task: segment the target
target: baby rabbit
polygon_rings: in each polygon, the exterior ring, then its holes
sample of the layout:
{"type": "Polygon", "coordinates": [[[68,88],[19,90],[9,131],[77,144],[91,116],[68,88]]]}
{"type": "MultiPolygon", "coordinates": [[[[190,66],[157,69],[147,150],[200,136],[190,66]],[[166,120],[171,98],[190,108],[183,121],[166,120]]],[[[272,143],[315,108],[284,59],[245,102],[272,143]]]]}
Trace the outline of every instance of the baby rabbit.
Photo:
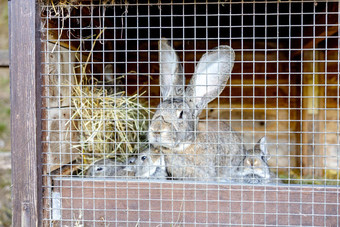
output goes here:
{"type": "Polygon", "coordinates": [[[116,78],[114,74],[114,70],[113,65],[109,64],[110,65],[106,65],[104,69],[104,75],[103,82],[102,82],[105,86],[106,91],[107,89],[107,94],[110,95],[114,94],[117,95],[122,94],[123,91],[125,91],[124,86],[124,81],[123,83],[124,78],[121,76],[117,78],[116,78]]]}
{"type": "Polygon", "coordinates": [[[199,122],[199,116],[203,109],[222,92],[230,76],[234,64],[235,54],[232,48],[226,45],[217,47],[202,56],[198,64],[189,84],[185,90],[185,77],[179,58],[175,52],[168,44],[166,40],[160,40],[159,45],[160,75],[160,89],[162,98],[162,102],[159,104],[150,124],[148,135],[149,142],[155,147],[160,148],[165,157],[168,172],[175,179],[197,180],[210,181],[225,181],[231,179],[231,176],[235,173],[243,158],[245,149],[238,134],[232,130],[230,126],[226,123],[199,122]]]}
{"type": "Polygon", "coordinates": [[[245,183],[256,184],[272,183],[274,182],[273,178],[273,174],[270,169],[267,163],[270,157],[267,151],[266,138],[262,137],[252,149],[247,150],[243,160],[243,162],[239,169],[239,176],[237,181],[245,183]]]}
{"type": "Polygon", "coordinates": [[[134,178],[132,177],[136,174],[131,170],[126,168],[126,164],[121,162],[116,161],[112,159],[101,159],[91,164],[91,165],[87,170],[85,174],[88,177],[118,177],[120,178],[125,177],[129,177],[134,178]]]}
{"type": "Polygon", "coordinates": [[[168,176],[166,169],[164,160],[164,156],[163,154],[158,151],[160,150],[153,148],[155,147],[150,146],[144,150],[136,156],[129,159],[130,164],[131,163],[130,167],[135,174],[136,178],[162,179],[166,180],[168,176]]]}

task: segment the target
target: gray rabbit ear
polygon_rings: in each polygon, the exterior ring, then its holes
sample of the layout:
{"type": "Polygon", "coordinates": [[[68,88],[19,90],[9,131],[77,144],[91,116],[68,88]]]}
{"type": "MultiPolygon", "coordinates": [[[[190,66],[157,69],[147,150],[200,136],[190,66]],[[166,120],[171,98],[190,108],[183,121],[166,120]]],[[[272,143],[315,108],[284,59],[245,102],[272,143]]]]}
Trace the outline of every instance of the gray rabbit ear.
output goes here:
{"type": "Polygon", "coordinates": [[[267,161],[271,158],[270,154],[268,152],[267,145],[268,147],[266,138],[265,136],[261,138],[258,142],[256,146],[260,146],[259,147],[261,151],[261,154],[265,159],[267,161]]]}
{"type": "Polygon", "coordinates": [[[105,80],[109,81],[113,81],[114,79],[114,75],[113,77],[114,72],[113,65],[106,65],[104,69],[104,72],[105,80]]]}
{"type": "Polygon", "coordinates": [[[235,54],[232,48],[228,46],[220,46],[212,51],[207,53],[202,56],[197,66],[194,74],[186,91],[186,95],[189,102],[195,110],[195,115],[198,116],[203,109],[207,106],[207,104],[217,97],[224,89],[232,71],[234,63],[235,58],[235,54]]]}
{"type": "Polygon", "coordinates": [[[183,96],[185,83],[185,79],[183,74],[183,70],[181,65],[179,62],[179,58],[172,47],[169,45],[167,40],[163,39],[159,41],[159,51],[160,85],[161,95],[164,101],[165,100],[172,96],[183,96]]]}

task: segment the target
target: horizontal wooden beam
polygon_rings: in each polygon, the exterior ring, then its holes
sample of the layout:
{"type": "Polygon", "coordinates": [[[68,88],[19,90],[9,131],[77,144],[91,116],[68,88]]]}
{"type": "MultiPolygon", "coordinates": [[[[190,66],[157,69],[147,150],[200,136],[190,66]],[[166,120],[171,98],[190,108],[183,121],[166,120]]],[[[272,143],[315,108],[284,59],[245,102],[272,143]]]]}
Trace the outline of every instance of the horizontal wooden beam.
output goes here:
{"type": "Polygon", "coordinates": [[[176,225],[181,226],[185,224],[226,225],[254,225],[258,226],[271,225],[293,226],[297,225],[320,226],[339,226],[340,205],[339,201],[340,195],[340,188],[335,187],[315,186],[263,185],[207,184],[196,182],[165,181],[161,182],[151,181],[124,181],[89,179],[74,178],[59,178],[54,180],[54,186],[51,198],[56,206],[52,208],[52,220],[44,220],[44,224],[48,225],[50,221],[57,225],[61,223],[68,226],[79,223],[85,226],[91,225],[100,226],[117,225],[139,226],[176,225]]]}

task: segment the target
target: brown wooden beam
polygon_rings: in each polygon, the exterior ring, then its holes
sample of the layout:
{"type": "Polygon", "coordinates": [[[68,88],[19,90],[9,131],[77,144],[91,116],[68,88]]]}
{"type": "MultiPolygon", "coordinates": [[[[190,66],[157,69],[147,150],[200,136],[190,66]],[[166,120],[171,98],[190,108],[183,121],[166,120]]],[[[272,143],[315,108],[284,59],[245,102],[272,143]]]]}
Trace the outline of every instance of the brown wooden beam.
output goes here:
{"type": "Polygon", "coordinates": [[[316,160],[316,165],[317,169],[316,174],[317,177],[321,177],[325,175],[325,172],[327,168],[325,159],[327,154],[325,150],[326,146],[325,147],[326,141],[326,133],[327,129],[326,122],[326,108],[325,77],[326,70],[325,65],[325,51],[318,51],[316,57],[318,61],[317,68],[318,72],[317,77],[318,75],[318,97],[319,95],[318,102],[318,123],[317,121],[318,126],[317,139],[318,143],[316,149],[318,157],[316,160]]]}
{"type": "Polygon", "coordinates": [[[308,96],[312,96],[314,92],[313,83],[313,79],[314,75],[313,72],[315,69],[314,63],[312,62],[314,58],[313,51],[304,51],[303,61],[312,61],[310,62],[304,62],[303,66],[303,70],[302,89],[303,90],[302,97],[302,140],[302,157],[303,175],[313,175],[313,169],[307,169],[314,166],[313,159],[314,154],[313,139],[313,135],[309,135],[308,132],[312,132],[314,124],[313,119],[314,112],[312,110],[315,99],[311,98],[307,98],[308,96]]]}
{"type": "Polygon", "coordinates": [[[304,51],[303,79],[302,84],[303,88],[302,105],[303,109],[302,120],[302,154],[303,174],[312,177],[319,177],[324,175],[325,163],[324,141],[325,119],[325,74],[324,76],[325,69],[325,65],[323,62],[325,57],[323,51],[304,51]]]}
{"type": "Polygon", "coordinates": [[[25,227],[36,226],[41,226],[42,208],[41,154],[41,97],[40,64],[40,39],[39,30],[40,26],[39,15],[37,7],[37,1],[33,0],[18,0],[9,2],[10,47],[10,72],[11,94],[11,142],[12,164],[12,182],[13,186],[12,191],[13,215],[12,225],[25,227]]]}
{"type": "Polygon", "coordinates": [[[336,187],[314,186],[261,185],[206,184],[197,182],[193,183],[176,181],[170,182],[126,181],[74,178],[59,178],[54,180],[54,187],[52,197],[57,205],[52,208],[52,220],[44,220],[46,226],[52,221],[56,227],[60,224],[71,226],[78,223],[84,226],[113,226],[117,225],[136,226],[177,226],[199,224],[210,226],[227,225],[284,226],[339,226],[340,205],[339,201],[340,193],[340,188],[336,187]]]}

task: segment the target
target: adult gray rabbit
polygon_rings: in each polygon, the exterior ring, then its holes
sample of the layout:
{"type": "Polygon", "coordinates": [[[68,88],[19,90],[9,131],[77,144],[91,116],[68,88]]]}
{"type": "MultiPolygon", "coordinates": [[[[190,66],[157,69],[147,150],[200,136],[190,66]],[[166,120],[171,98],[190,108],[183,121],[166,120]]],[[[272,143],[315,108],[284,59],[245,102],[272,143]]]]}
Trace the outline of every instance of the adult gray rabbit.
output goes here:
{"type": "Polygon", "coordinates": [[[185,89],[185,76],[177,55],[173,49],[169,46],[167,40],[160,40],[159,45],[160,77],[160,89],[162,98],[162,102],[159,104],[150,124],[148,135],[149,142],[155,147],[159,148],[164,155],[168,173],[175,179],[197,180],[208,181],[223,181],[230,180],[243,158],[245,149],[240,137],[227,123],[208,121],[203,122],[199,120],[199,116],[203,109],[222,92],[230,76],[234,64],[235,54],[232,48],[226,45],[217,47],[202,56],[188,85],[185,89]]]}
{"type": "Polygon", "coordinates": [[[159,150],[151,146],[143,150],[136,156],[129,158],[129,163],[131,163],[128,168],[135,173],[136,178],[162,179],[166,180],[168,176],[166,169],[164,160],[164,156],[163,154],[159,152],[159,150]]]}
{"type": "Polygon", "coordinates": [[[270,157],[267,150],[267,145],[266,138],[262,137],[253,148],[247,150],[242,163],[239,169],[239,173],[238,177],[235,181],[246,183],[255,184],[274,183],[274,174],[270,170],[268,165],[268,161],[270,157]]]}
{"type": "Polygon", "coordinates": [[[93,163],[92,163],[85,173],[85,176],[90,177],[111,177],[109,178],[115,177],[120,178],[127,177],[132,178],[136,175],[135,174],[132,170],[126,168],[127,166],[125,163],[116,161],[113,159],[101,159],[97,161],[93,163]]]}

